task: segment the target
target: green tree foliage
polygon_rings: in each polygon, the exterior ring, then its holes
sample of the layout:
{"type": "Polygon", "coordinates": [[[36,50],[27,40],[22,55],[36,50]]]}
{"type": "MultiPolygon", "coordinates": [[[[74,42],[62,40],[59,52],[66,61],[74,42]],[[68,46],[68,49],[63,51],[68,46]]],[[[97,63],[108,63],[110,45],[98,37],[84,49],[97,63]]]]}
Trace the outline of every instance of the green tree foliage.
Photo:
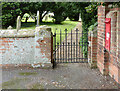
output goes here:
{"type": "Polygon", "coordinates": [[[66,5],[68,4],[64,2],[56,2],[52,3],[53,8],[52,6],[50,10],[52,12],[54,12],[54,17],[53,18],[55,19],[55,23],[59,24],[60,23],[66,19],[67,17],[66,13],[67,9],[66,5]]]}
{"type": "MultiPolygon", "coordinates": [[[[94,16],[92,15],[97,13],[94,13],[94,9],[93,12],[88,12],[92,14],[88,15],[88,13],[85,8],[86,7],[90,5],[92,3],[86,3],[70,2],[72,3],[64,2],[48,2],[50,3],[42,2],[3,2],[2,5],[2,23],[3,27],[8,27],[10,25],[15,25],[16,19],[19,14],[22,18],[25,13],[31,14],[29,15],[32,16],[36,19],[36,14],[38,9],[40,12],[40,21],[42,22],[43,17],[49,12],[49,11],[54,12],[54,16],[53,18],[55,19],[55,23],[60,23],[66,19],[67,17],[67,16],[72,20],[78,20],[79,18],[79,14],[80,12],[82,16],[82,20],[83,22],[86,21],[88,22],[88,19],[92,19],[91,21],[95,22],[94,21],[94,19],[90,18],[90,17],[94,16]],[[41,14],[46,11],[46,13],[44,13],[44,15],[41,14]]],[[[94,7],[93,5],[92,8],[94,7]]]]}
{"type": "Polygon", "coordinates": [[[120,7],[120,1],[118,2],[112,2],[112,6],[115,7],[120,7]]]}
{"type": "Polygon", "coordinates": [[[10,26],[8,25],[12,25],[12,27],[15,23],[18,15],[22,16],[21,17],[25,14],[24,13],[29,11],[28,7],[26,6],[29,4],[25,3],[13,2],[3,2],[2,5],[2,27],[4,28],[10,26]]]}
{"type": "MultiPolygon", "coordinates": [[[[85,4],[84,9],[81,10],[81,14],[82,18],[81,16],[82,20],[82,26],[83,32],[87,33],[88,31],[89,26],[95,24],[97,21],[97,8],[98,4],[96,3],[88,3],[90,4],[85,4]]],[[[83,50],[85,58],[86,56],[87,58],[87,48],[85,45],[82,50],[83,50]]],[[[89,36],[85,35],[84,34],[83,41],[87,42],[88,37],[87,39],[87,37],[89,36]]],[[[82,38],[81,37],[81,39],[82,39],[82,38]]]]}
{"type": "MultiPolygon", "coordinates": [[[[22,18],[24,14],[27,13],[31,16],[35,18],[36,20],[36,14],[38,9],[40,12],[40,22],[42,22],[43,17],[50,11],[54,13],[54,17],[53,18],[55,19],[55,23],[60,23],[66,19],[68,17],[72,20],[73,20],[77,21],[79,18],[79,13],[81,13],[82,25],[83,23],[82,27],[84,31],[91,25],[93,25],[97,20],[97,6],[101,3],[89,2],[48,2],[50,3],[46,2],[2,2],[2,26],[4,27],[8,27],[10,25],[14,26],[18,15],[20,15],[22,18]],[[47,11],[46,12],[46,13],[43,12],[47,11]],[[44,15],[41,14],[45,13],[44,14],[44,15]]],[[[116,2],[111,2],[108,4],[112,4],[113,7],[117,6],[120,7],[120,3],[116,2]]],[[[104,5],[107,3],[103,3],[104,5]]]]}
{"type": "Polygon", "coordinates": [[[49,12],[46,12],[42,17],[42,13],[45,11],[49,11],[51,7],[51,3],[39,2],[40,3],[36,2],[3,2],[2,5],[2,24],[3,28],[5,28],[9,26],[10,25],[15,26],[16,20],[18,15],[20,15],[22,18],[25,13],[27,13],[31,15],[29,16],[34,16],[35,19],[37,17],[35,17],[38,9],[40,12],[40,21],[42,21],[42,18],[49,12]]]}
{"type": "Polygon", "coordinates": [[[69,16],[70,20],[73,20],[78,21],[79,19],[80,7],[80,3],[76,2],[69,2],[69,4],[68,2],[66,6],[67,8],[67,13],[66,11],[68,18],[69,16]]]}
{"type": "MultiPolygon", "coordinates": [[[[32,17],[33,15],[36,16],[38,9],[40,12],[40,22],[42,22],[42,20],[47,13],[49,12],[52,7],[52,2],[46,3],[48,2],[30,2],[28,8],[29,6],[29,13],[32,17]],[[46,12],[46,13],[43,12],[47,11],[46,12]],[[44,15],[41,14],[45,13],[44,14],[44,15]]],[[[35,17],[34,16],[34,18],[35,18],[35,17]]]]}

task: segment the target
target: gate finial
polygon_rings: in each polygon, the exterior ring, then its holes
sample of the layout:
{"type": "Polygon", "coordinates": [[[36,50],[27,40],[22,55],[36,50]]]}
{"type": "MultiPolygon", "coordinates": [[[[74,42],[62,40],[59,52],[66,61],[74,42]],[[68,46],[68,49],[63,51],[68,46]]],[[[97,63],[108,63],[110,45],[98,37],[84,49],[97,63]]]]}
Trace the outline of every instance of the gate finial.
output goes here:
{"type": "Polygon", "coordinates": [[[77,31],[79,31],[77,27],[76,30],[77,31]]]}
{"type": "Polygon", "coordinates": [[[67,32],[67,29],[65,29],[65,32],[67,32]]]}

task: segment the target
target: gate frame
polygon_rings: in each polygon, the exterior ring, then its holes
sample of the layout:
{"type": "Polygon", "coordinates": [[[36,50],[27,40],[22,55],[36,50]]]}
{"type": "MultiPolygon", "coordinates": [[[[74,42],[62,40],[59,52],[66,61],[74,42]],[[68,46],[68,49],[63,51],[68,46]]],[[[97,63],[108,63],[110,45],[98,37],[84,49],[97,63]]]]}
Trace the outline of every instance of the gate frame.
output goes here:
{"type": "MultiPolygon", "coordinates": [[[[51,62],[54,65],[52,66],[53,67],[53,70],[56,66],[57,62],[55,61],[56,60],[56,57],[54,58],[54,54],[55,54],[55,56],[56,56],[56,47],[57,45],[56,45],[56,36],[57,34],[60,34],[61,37],[61,29],[60,29],[60,33],[56,33],[56,30],[54,34],[51,32],[51,62]],[[55,42],[54,45],[53,45],[53,39],[54,39],[55,42]],[[55,48],[54,48],[55,50],[53,50],[53,46],[55,46],[55,48]],[[53,37],[55,37],[53,38],[53,37]],[[53,52],[53,51],[55,51],[53,52]],[[54,38],[55,38],[55,39],[54,38]]],[[[75,34],[82,34],[82,40],[83,40],[83,34],[87,34],[87,42],[85,42],[85,46],[87,46],[87,58],[82,58],[82,60],[84,59],[87,59],[88,60],[88,45],[89,45],[89,42],[88,42],[88,30],[86,31],[86,33],[83,33],[83,30],[82,33],[78,33],[79,30],[78,30],[78,28],[75,29],[76,32],[75,32],[75,34]],[[77,30],[78,30],[78,31],[77,30]]],[[[82,61],[79,61],[79,62],[70,62],[70,63],[88,63],[88,61],[85,61],[85,62],[82,61]]],[[[65,29],[65,33],[64,33],[66,35],[66,34],[74,34],[72,33],[72,29],[70,33],[67,33],[67,29],[65,29]]],[[[83,43],[84,43],[83,41],[82,41],[82,47],[84,46],[83,43]]],[[[60,40],[61,42],[59,46],[61,46],[61,43],[62,43],[61,39],[60,40]]],[[[67,39],[67,36],[65,36],[64,40],[66,38],[67,39]]],[[[79,46],[79,44],[78,45],[77,44],[75,46],[79,46]]],[[[78,39],[75,41],[76,42],[78,39]]],[[[77,38],[79,38],[78,36],[77,38]]],[[[71,41],[73,40],[71,39],[71,41]]],[[[64,63],[63,61],[62,63],[64,63]]],[[[66,42],[67,40],[65,41],[66,42]]],[[[80,42],[77,42],[80,43],[80,42]]],[[[66,45],[66,46],[68,46],[66,45]]],[[[57,29],[56,29],[57,30],[57,29]]],[[[76,51],[75,51],[76,52],[76,51]]],[[[77,57],[76,57],[77,58],[77,57]]],[[[80,58],[79,58],[80,59],[80,58]]],[[[72,59],[71,59],[72,60],[72,59]]],[[[59,63],[59,62],[58,62],[59,63]]]]}

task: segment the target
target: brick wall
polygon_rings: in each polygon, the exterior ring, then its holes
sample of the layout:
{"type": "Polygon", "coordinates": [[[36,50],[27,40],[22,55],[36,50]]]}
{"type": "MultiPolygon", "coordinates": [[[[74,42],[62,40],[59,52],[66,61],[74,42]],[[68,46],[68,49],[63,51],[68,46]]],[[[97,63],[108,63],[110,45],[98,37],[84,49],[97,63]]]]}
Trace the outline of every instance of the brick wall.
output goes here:
{"type": "Polygon", "coordinates": [[[119,43],[120,43],[119,37],[120,39],[119,35],[120,36],[119,34],[120,30],[120,26],[119,28],[120,24],[120,8],[112,8],[114,9],[109,9],[109,11],[106,16],[107,18],[111,18],[111,44],[110,48],[111,46],[109,54],[110,55],[109,58],[109,75],[115,79],[116,81],[120,83],[120,56],[119,58],[120,52],[119,54],[120,48],[118,47],[120,47],[119,43]]]}
{"type": "MultiPolygon", "coordinates": [[[[19,34],[19,37],[15,36],[17,37],[10,37],[8,36],[9,37],[4,37],[0,38],[0,58],[3,60],[0,60],[0,65],[5,66],[15,66],[19,65],[17,66],[23,65],[21,66],[26,65],[32,65],[33,67],[37,67],[44,66],[46,64],[50,64],[51,62],[51,29],[45,26],[41,26],[43,27],[37,27],[35,31],[34,36],[30,37],[26,37],[22,35],[21,35],[22,37],[21,38],[19,34]]],[[[6,31],[5,29],[4,31],[6,31]]],[[[4,35],[6,36],[8,35],[4,35]]]]}
{"type": "Polygon", "coordinates": [[[97,47],[98,45],[97,50],[97,65],[100,70],[101,73],[105,75],[109,74],[108,73],[108,68],[107,63],[108,65],[108,60],[105,60],[106,56],[105,58],[106,54],[105,56],[105,50],[104,52],[105,48],[105,25],[104,20],[105,22],[106,9],[105,8],[107,7],[103,6],[99,6],[98,9],[98,38],[97,47]]]}
{"type": "Polygon", "coordinates": [[[0,48],[0,52],[2,53],[1,57],[2,55],[2,61],[1,59],[0,64],[25,64],[30,63],[30,64],[34,62],[34,38],[30,37],[31,38],[0,38],[2,40],[0,44],[1,45],[0,48]]]}
{"type": "Polygon", "coordinates": [[[96,52],[97,48],[97,30],[96,29],[94,30],[89,32],[88,35],[89,46],[88,47],[88,63],[89,63],[91,68],[96,68],[97,66],[97,50],[96,52]]]}
{"type": "Polygon", "coordinates": [[[112,78],[113,77],[119,84],[120,82],[120,26],[119,28],[120,24],[120,8],[114,8],[110,9],[109,6],[99,6],[98,9],[98,34],[97,49],[97,65],[99,69],[102,74],[107,75],[109,74],[112,78]],[[105,22],[104,24],[105,18],[111,18],[111,38],[110,51],[106,50],[105,47],[105,22]]]}

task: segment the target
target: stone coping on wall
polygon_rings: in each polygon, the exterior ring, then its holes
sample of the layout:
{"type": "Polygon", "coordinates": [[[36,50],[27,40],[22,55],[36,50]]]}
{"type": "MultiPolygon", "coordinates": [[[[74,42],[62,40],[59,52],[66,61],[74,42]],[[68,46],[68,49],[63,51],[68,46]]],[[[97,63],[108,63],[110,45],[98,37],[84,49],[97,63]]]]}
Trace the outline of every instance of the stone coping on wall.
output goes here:
{"type": "Polygon", "coordinates": [[[41,26],[39,26],[35,28],[35,33],[38,32],[40,32],[42,30],[46,30],[51,32],[51,27],[49,27],[45,25],[41,26]]]}
{"type": "Polygon", "coordinates": [[[51,31],[51,28],[45,25],[41,26],[39,26],[34,29],[21,29],[17,31],[17,29],[9,29],[5,30],[1,29],[0,32],[0,37],[3,38],[16,38],[19,37],[17,38],[23,37],[21,38],[28,37],[35,37],[35,33],[38,32],[39,32],[40,29],[43,29],[44,31],[44,29],[48,31],[51,31]]]}
{"type": "Polygon", "coordinates": [[[0,30],[0,37],[5,38],[10,38],[23,37],[34,37],[35,36],[34,31],[36,30],[26,29],[22,29],[18,31],[15,29],[11,29],[7,30],[0,30]]]}

